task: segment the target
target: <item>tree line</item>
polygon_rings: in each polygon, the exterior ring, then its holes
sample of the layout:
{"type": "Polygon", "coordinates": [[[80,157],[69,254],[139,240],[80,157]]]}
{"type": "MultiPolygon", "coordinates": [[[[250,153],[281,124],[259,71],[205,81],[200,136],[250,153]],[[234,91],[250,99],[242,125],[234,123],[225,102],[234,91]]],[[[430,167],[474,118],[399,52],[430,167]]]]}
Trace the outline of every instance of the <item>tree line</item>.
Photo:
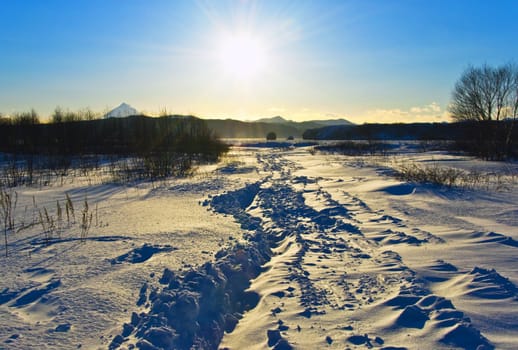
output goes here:
{"type": "MultiPolygon", "coordinates": [[[[155,118],[143,116],[130,116],[132,117],[56,122],[43,124],[38,122],[37,118],[28,119],[24,117],[23,122],[0,123],[0,152],[9,155],[12,167],[24,167],[26,175],[23,181],[30,183],[32,179],[33,169],[36,165],[67,170],[76,158],[104,155],[112,158],[133,157],[136,161],[131,162],[133,169],[129,169],[134,178],[156,178],[174,175],[185,175],[195,162],[216,161],[229,147],[219,140],[201,119],[191,116],[167,116],[155,118]]],[[[10,181],[10,183],[17,183],[21,181],[10,181]]]]}
{"type": "Polygon", "coordinates": [[[24,122],[0,124],[0,150],[7,153],[72,155],[95,154],[138,155],[159,152],[173,152],[211,156],[219,154],[226,147],[213,134],[202,119],[190,116],[171,116],[155,118],[142,116],[133,116],[125,118],[110,118],[106,119],[59,122],[44,124],[38,122],[33,118],[24,122]]]}

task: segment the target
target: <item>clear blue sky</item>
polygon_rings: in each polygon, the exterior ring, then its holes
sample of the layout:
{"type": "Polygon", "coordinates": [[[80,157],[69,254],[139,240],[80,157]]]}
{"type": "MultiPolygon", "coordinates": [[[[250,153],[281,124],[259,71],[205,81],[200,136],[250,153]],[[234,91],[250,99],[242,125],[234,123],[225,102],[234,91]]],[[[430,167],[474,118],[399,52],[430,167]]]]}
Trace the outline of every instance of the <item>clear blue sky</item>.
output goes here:
{"type": "Polygon", "coordinates": [[[169,113],[193,114],[203,117],[226,117],[250,119],[278,115],[295,120],[333,118],[342,117],[358,123],[381,121],[402,122],[447,120],[446,109],[454,83],[468,65],[497,65],[518,60],[518,0],[479,1],[475,0],[319,0],[215,1],[189,0],[0,0],[0,113],[7,114],[34,108],[45,118],[58,106],[74,110],[87,107],[99,112],[126,102],[146,113],[158,113],[166,108],[169,113]],[[265,58],[255,63],[256,56],[265,58]]]}

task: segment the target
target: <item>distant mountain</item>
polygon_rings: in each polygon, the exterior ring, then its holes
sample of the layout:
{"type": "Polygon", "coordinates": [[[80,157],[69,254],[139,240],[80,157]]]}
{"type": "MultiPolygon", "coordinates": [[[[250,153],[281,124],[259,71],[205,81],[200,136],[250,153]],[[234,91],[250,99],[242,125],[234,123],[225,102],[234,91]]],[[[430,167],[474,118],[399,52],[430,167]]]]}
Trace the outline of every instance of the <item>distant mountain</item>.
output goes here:
{"type": "Polygon", "coordinates": [[[297,122],[286,119],[280,116],[276,116],[269,118],[262,118],[255,121],[255,122],[259,123],[282,124],[293,124],[317,126],[345,125],[353,125],[355,124],[345,119],[339,119],[317,120],[313,120],[301,122],[297,122]]]}
{"type": "Polygon", "coordinates": [[[122,118],[135,115],[139,115],[140,113],[134,108],[128,104],[123,102],[123,103],[109,112],[103,117],[106,118],[122,118]]]}
{"type": "Polygon", "coordinates": [[[290,137],[301,138],[304,132],[309,129],[315,129],[333,125],[338,125],[342,126],[354,124],[344,119],[330,120],[318,120],[298,122],[287,120],[279,116],[268,118],[264,118],[251,122],[246,122],[229,119],[206,119],[207,124],[219,137],[226,138],[265,138],[267,133],[272,131],[275,132],[278,138],[286,138],[290,137]]]}
{"type": "Polygon", "coordinates": [[[276,117],[266,118],[262,118],[255,121],[255,122],[260,123],[289,123],[293,121],[289,121],[280,116],[274,116],[276,117]]]}
{"type": "Polygon", "coordinates": [[[276,133],[277,138],[286,138],[290,136],[297,137],[302,137],[303,130],[298,129],[289,123],[278,123],[256,122],[245,122],[237,120],[227,119],[224,120],[220,119],[205,119],[208,126],[218,137],[225,138],[265,138],[267,134],[272,131],[276,133]]]}
{"type": "Polygon", "coordinates": [[[319,120],[315,120],[311,121],[312,123],[319,124],[323,126],[329,126],[348,125],[354,125],[354,123],[342,118],[343,119],[339,119],[319,120]]]}
{"type": "Polygon", "coordinates": [[[400,123],[393,123],[391,124],[373,124],[351,125],[333,125],[306,130],[303,134],[303,139],[322,140],[457,140],[462,138],[470,124],[462,123],[410,123],[406,124],[400,123]]]}

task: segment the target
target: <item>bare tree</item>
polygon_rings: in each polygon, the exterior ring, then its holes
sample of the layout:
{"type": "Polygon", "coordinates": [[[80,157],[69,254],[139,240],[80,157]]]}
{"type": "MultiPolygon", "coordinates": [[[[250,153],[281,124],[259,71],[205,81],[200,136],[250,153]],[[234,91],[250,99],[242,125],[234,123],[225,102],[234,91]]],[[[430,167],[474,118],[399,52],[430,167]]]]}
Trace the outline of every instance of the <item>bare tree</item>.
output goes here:
{"type": "Polygon", "coordinates": [[[489,121],[493,120],[498,121],[509,118],[516,117],[516,109],[518,89],[518,67],[513,64],[508,64],[495,68],[487,65],[480,67],[470,67],[464,72],[454,88],[452,95],[452,101],[449,108],[452,118],[456,121],[489,121]]]}
{"type": "Polygon", "coordinates": [[[452,100],[449,107],[452,119],[459,122],[476,122],[475,128],[464,142],[467,150],[489,159],[503,159],[514,154],[513,145],[515,136],[514,125],[517,119],[518,105],[518,65],[509,63],[495,68],[486,64],[481,67],[470,67],[466,69],[455,86],[452,95],[452,100]]]}
{"type": "Polygon", "coordinates": [[[518,119],[518,68],[514,65],[514,72],[513,77],[511,83],[510,93],[507,100],[504,104],[508,110],[508,117],[507,123],[508,125],[506,135],[505,143],[508,148],[512,148],[512,144],[513,142],[512,138],[515,127],[516,122],[518,119]]]}
{"type": "Polygon", "coordinates": [[[514,77],[514,88],[513,92],[511,96],[512,106],[512,115],[514,120],[518,119],[518,73],[515,72],[514,77]]]}
{"type": "Polygon", "coordinates": [[[50,119],[52,123],[59,123],[63,122],[64,117],[64,113],[63,109],[59,106],[57,106],[51,116],[51,119],[50,119]]]}
{"type": "Polygon", "coordinates": [[[17,113],[13,114],[12,119],[12,123],[16,125],[30,125],[39,124],[40,122],[38,113],[33,109],[30,110],[32,111],[27,112],[17,113]]]}

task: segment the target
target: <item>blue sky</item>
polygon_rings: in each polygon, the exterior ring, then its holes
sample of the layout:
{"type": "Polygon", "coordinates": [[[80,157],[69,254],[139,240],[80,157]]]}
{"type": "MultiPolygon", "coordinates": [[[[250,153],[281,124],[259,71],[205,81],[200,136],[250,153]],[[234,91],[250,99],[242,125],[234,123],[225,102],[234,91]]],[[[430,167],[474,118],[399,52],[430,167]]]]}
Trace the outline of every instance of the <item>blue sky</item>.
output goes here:
{"type": "Polygon", "coordinates": [[[35,108],[43,117],[48,116],[56,106],[75,110],[88,107],[100,113],[125,101],[140,110],[151,114],[166,110],[171,113],[194,114],[203,117],[226,117],[248,119],[278,115],[295,120],[334,118],[346,118],[355,122],[403,122],[448,120],[446,110],[454,83],[468,65],[516,63],[518,55],[518,1],[437,0],[433,1],[404,0],[308,1],[301,0],[171,1],[117,0],[0,0],[0,112],[6,114],[35,108]],[[265,58],[258,64],[240,47],[232,47],[232,60],[220,49],[237,36],[250,40],[253,52],[265,58]]]}

